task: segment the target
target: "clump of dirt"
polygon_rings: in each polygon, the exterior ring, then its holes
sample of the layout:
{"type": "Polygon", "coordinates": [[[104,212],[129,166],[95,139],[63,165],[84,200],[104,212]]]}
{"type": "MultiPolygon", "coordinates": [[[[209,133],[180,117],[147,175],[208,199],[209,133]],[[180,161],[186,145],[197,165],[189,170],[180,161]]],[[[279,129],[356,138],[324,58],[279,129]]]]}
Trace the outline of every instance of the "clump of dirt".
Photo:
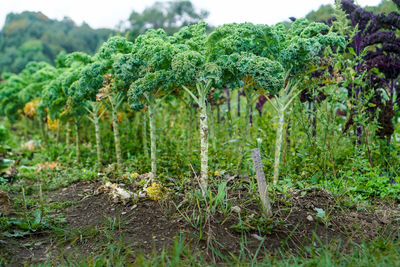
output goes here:
{"type": "Polygon", "coordinates": [[[291,203],[297,208],[305,210],[315,210],[315,208],[325,209],[334,208],[338,204],[328,191],[323,189],[315,188],[309,188],[311,189],[294,191],[292,194],[291,203]]]}
{"type": "MultiPolygon", "coordinates": [[[[298,243],[303,246],[314,245],[315,238],[314,233],[322,244],[328,244],[339,241],[343,244],[347,244],[349,249],[355,243],[359,243],[368,240],[372,240],[384,233],[389,234],[395,232],[399,233],[400,223],[396,218],[400,218],[400,206],[390,206],[380,205],[376,207],[379,212],[369,212],[365,210],[357,210],[357,208],[345,208],[345,205],[333,197],[327,190],[318,188],[312,188],[293,192],[290,199],[291,206],[290,210],[281,212],[277,216],[285,221],[283,228],[287,234],[291,234],[290,238],[291,248],[298,247],[298,243]],[[382,218],[381,213],[386,213],[386,217],[382,218]]],[[[280,200],[276,203],[279,207],[280,200]]],[[[342,245],[345,250],[347,245],[342,245]]]]}
{"type": "Polygon", "coordinates": [[[231,253],[239,255],[243,241],[247,239],[246,248],[253,253],[262,245],[259,256],[262,257],[264,252],[277,253],[280,248],[295,253],[304,253],[304,246],[321,246],[315,242],[315,236],[324,244],[330,244],[340,240],[343,245],[377,237],[385,229],[393,229],[390,231],[400,231],[400,221],[393,219],[400,214],[399,206],[378,205],[376,213],[364,211],[343,209],[341,204],[326,190],[314,188],[307,190],[294,191],[288,199],[283,197],[275,201],[273,208],[274,214],[272,218],[263,219],[256,204],[241,205],[242,217],[236,212],[232,212],[227,215],[217,212],[208,219],[201,232],[188,222],[177,210],[178,199],[162,202],[147,200],[125,204],[113,202],[107,194],[94,194],[102,183],[83,181],[49,193],[49,202],[71,201],[73,204],[58,212],[66,217],[66,225],[63,234],[56,236],[49,232],[36,233],[26,238],[3,238],[0,246],[7,247],[9,256],[14,264],[42,262],[48,258],[61,259],[69,255],[81,256],[100,253],[106,240],[119,240],[135,251],[149,252],[154,250],[159,251],[163,248],[172,245],[175,237],[184,234],[189,247],[202,251],[204,255],[211,255],[209,247],[213,247],[225,255],[231,253]],[[28,247],[24,246],[25,243],[34,244],[28,247]],[[245,227],[239,232],[239,226],[245,227]]]}

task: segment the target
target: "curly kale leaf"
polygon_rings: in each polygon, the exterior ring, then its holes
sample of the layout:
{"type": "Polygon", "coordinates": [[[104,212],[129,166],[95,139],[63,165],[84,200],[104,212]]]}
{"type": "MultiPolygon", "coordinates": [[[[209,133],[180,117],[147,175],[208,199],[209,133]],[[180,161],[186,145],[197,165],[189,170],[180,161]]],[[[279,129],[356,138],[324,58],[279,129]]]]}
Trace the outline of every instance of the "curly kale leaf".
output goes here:
{"type": "Polygon", "coordinates": [[[169,89],[173,82],[173,76],[172,72],[164,70],[148,73],[142,77],[138,79],[131,84],[130,89],[128,94],[130,107],[134,110],[141,110],[144,106],[143,102],[145,102],[146,98],[150,97],[154,97],[154,94],[158,93],[159,91],[169,89]]]}

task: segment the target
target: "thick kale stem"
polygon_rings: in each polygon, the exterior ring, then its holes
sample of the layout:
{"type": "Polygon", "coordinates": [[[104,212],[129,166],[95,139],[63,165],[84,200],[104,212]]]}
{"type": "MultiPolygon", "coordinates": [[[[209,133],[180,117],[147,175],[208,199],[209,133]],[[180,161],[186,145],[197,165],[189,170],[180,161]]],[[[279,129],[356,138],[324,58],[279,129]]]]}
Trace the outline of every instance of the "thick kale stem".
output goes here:
{"type": "Polygon", "coordinates": [[[273,183],[276,185],[279,177],[280,163],[281,149],[283,137],[284,119],[284,109],[280,109],[278,113],[278,120],[276,134],[275,154],[274,167],[273,183]]]}
{"type": "Polygon", "coordinates": [[[99,115],[100,107],[99,103],[92,103],[92,111],[89,113],[93,115],[93,119],[91,119],[94,124],[95,130],[96,146],[97,158],[98,172],[101,172],[102,170],[102,166],[101,147],[101,143],[100,126],[99,122],[102,115],[103,114],[99,115]]]}
{"type": "Polygon", "coordinates": [[[154,114],[154,107],[152,103],[150,103],[148,107],[149,123],[150,129],[151,157],[151,167],[152,177],[155,178],[157,174],[156,153],[156,128],[154,114]]]}
{"type": "Polygon", "coordinates": [[[227,88],[225,89],[227,101],[226,103],[227,105],[227,115],[228,125],[229,137],[232,137],[232,122],[231,109],[230,92],[229,88],[227,88]]]}
{"type": "Polygon", "coordinates": [[[79,163],[80,159],[80,132],[78,119],[75,119],[75,126],[76,134],[76,138],[75,143],[76,141],[76,162],[79,163]]]}
{"type": "Polygon", "coordinates": [[[240,100],[241,92],[242,91],[238,90],[238,94],[237,103],[238,107],[237,105],[237,116],[240,117],[241,113],[241,108],[240,104],[241,106],[240,102],[241,102],[240,100]]]}
{"type": "Polygon", "coordinates": [[[42,118],[39,118],[41,130],[44,143],[46,148],[50,147],[48,145],[48,138],[45,127],[45,124],[42,118]]]}
{"type": "Polygon", "coordinates": [[[142,124],[143,122],[142,129],[142,138],[143,152],[145,157],[148,158],[148,154],[147,137],[147,117],[146,113],[143,113],[143,119],[142,124]]]}
{"type": "Polygon", "coordinates": [[[120,106],[123,100],[123,97],[121,93],[113,93],[113,94],[109,96],[112,112],[112,121],[113,127],[114,139],[116,155],[118,170],[119,171],[121,171],[122,167],[122,157],[120,141],[119,127],[118,118],[118,114],[117,114],[119,106],[120,106]]]}
{"type": "Polygon", "coordinates": [[[200,123],[200,147],[201,151],[200,156],[201,165],[200,178],[200,186],[204,197],[207,191],[208,185],[208,136],[209,128],[208,130],[207,111],[207,106],[206,101],[208,92],[212,85],[212,81],[210,80],[205,84],[201,82],[196,85],[199,96],[197,98],[187,87],[183,86],[183,88],[193,99],[197,103],[199,107],[200,123]]]}
{"type": "Polygon", "coordinates": [[[115,147],[116,155],[118,170],[121,170],[122,166],[122,157],[121,153],[120,142],[119,127],[118,122],[117,109],[114,104],[113,106],[112,104],[112,122],[113,126],[114,138],[115,147]]]}
{"type": "Polygon", "coordinates": [[[70,121],[67,121],[66,126],[66,147],[69,147],[70,143],[71,129],[70,121]]]}
{"type": "Polygon", "coordinates": [[[61,129],[60,128],[62,127],[58,126],[56,134],[56,145],[58,146],[60,139],[60,133],[61,129]]]}
{"type": "Polygon", "coordinates": [[[98,164],[98,171],[101,172],[102,170],[102,165],[101,148],[101,140],[100,131],[99,120],[100,119],[96,118],[94,120],[95,131],[96,139],[97,160],[98,164]]]}
{"type": "Polygon", "coordinates": [[[200,112],[200,130],[201,152],[201,156],[200,154],[201,162],[201,170],[200,181],[203,193],[203,195],[206,191],[208,186],[208,130],[207,115],[207,111],[205,97],[200,96],[200,106],[199,104],[200,112]]]}

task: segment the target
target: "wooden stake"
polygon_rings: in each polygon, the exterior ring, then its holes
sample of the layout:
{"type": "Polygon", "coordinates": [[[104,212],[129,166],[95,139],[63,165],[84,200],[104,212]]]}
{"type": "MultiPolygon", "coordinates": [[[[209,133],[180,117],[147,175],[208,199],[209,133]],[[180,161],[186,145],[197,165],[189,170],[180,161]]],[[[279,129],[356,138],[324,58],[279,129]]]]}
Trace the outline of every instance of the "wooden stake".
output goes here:
{"type": "Polygon", "coordinates": [[[255,171],[256,169],[256,176],[258,185],[258,189],[263,208],[263,212],[264,212],[266,216],[268,216],[272,215],[271,207],[268,192],[268,188],[266,182],[264,173],[260,154],[260,148],[256,148],[251,150],[255,171]]]}

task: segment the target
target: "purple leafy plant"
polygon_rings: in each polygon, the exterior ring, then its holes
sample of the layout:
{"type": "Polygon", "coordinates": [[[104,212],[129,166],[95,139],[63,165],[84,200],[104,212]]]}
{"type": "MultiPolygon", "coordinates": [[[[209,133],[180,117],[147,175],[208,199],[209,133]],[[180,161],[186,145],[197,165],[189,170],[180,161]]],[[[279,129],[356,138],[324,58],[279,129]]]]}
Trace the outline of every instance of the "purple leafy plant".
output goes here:
{"type": "MultiPolygon", "coordinates": [[[[358,74],[364,71],[367,71],[365,86],[355,86],[351,89],[353,94],[357,99],[363,91],[369,90],[373,90],[373,97],[370,101],[368,109],[378,116],[378,120],[380,127],[377,134],[382,138],[387,138],[389,143],[394,130],[393,119],[399,109],[400,98],[397,96],[400,92],[399,80],[400,74],[400,38],[397,33],[400,29],[400,16],[399,12],[392,12],[388,14],[383,13],[377,14],[357,6],[350,0],[342,0],[342,8],[347,14],[351,22],[353,27],[358,27],[358,31],[349,47],[349,51],[353,53],[358,57],[365,51],[365,55],[356,63],[355,70],[358,74]]],[[[393,0],[394,3],[400,8],[400,0],[393,0]]],[[[360,131],[357,126],[357,135],[360,131]]]]}

